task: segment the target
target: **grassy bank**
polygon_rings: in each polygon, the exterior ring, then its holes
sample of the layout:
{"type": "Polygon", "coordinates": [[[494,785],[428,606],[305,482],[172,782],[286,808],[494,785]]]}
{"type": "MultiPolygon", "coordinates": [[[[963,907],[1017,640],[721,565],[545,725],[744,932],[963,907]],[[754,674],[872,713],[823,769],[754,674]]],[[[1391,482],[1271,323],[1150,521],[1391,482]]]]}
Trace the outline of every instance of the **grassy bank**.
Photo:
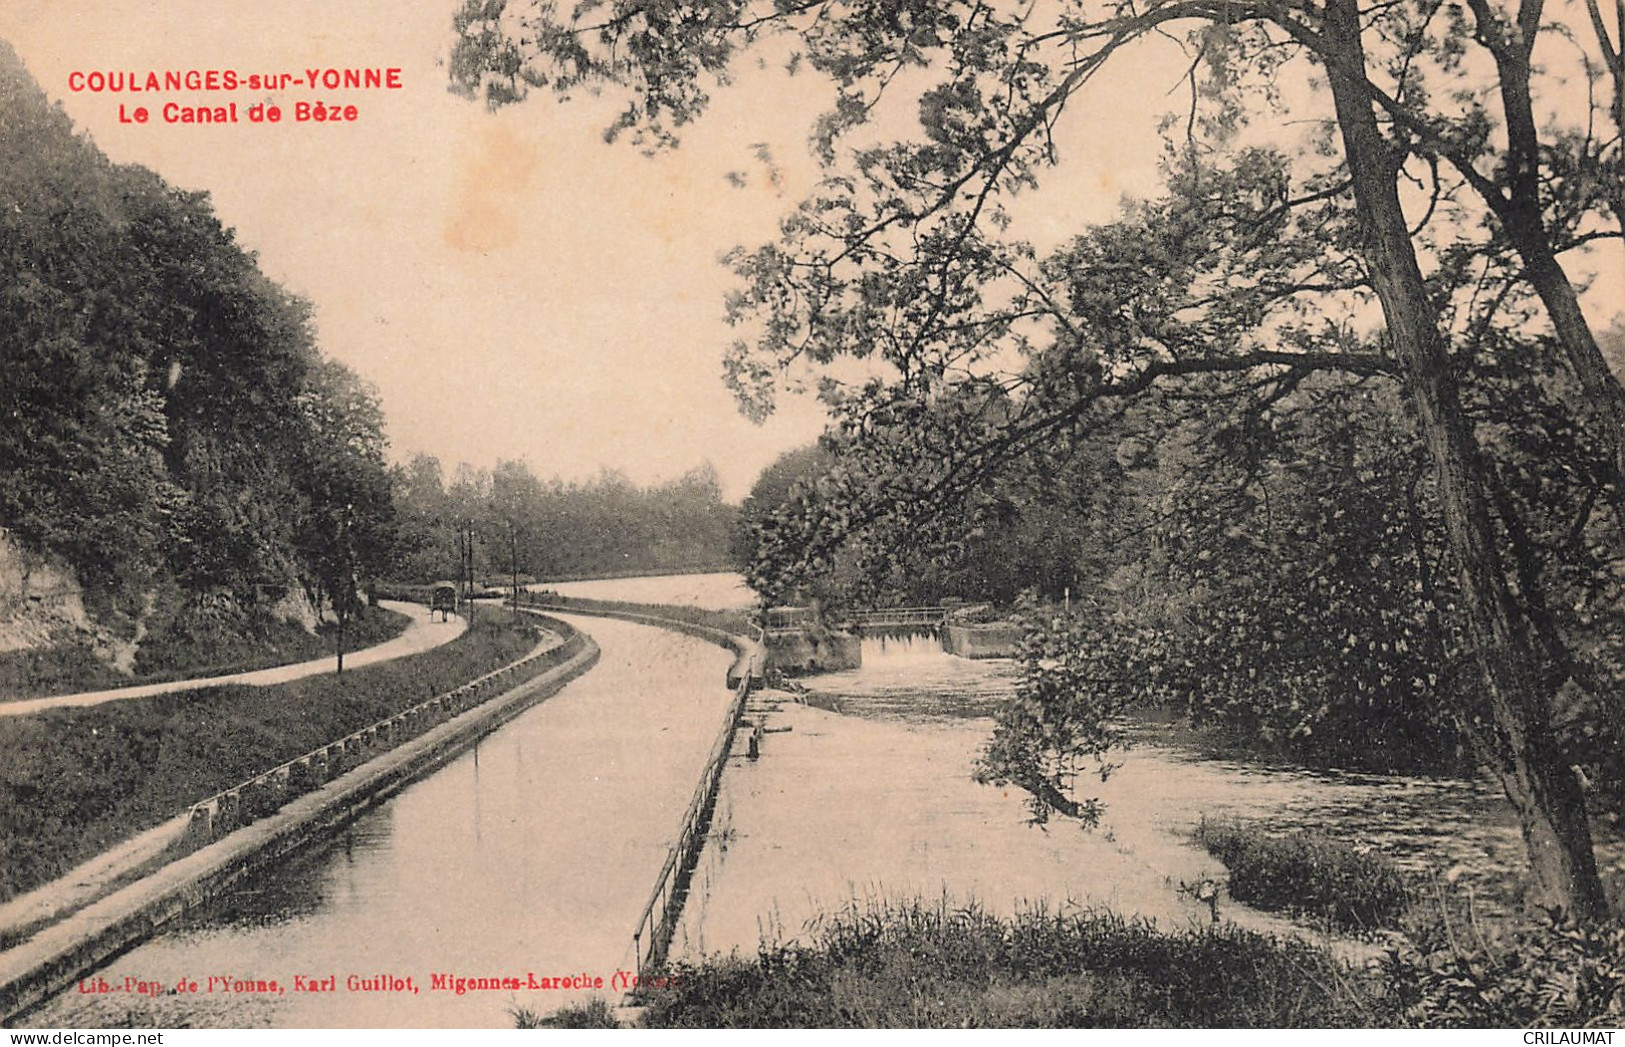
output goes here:
{"type": "Polygon", "coordinates": [[[523,656],[537,643],[535,628],[503,616],[488,616],[462,637],[442,647],[391,662],[271,687],[229,686],[0,719],[0,901],[52,879],[73,866],[222,789],[523,656]]]}
{"type": "MultiPolygon", "coordinates": [[[[263,619],[239,631],[190,634],[169,634],[144,642],[136,659],[134,674],[124,674],[98,657],[90,643],[77,642],[0,655],[0,702],[208,676],[225,675],[321,658],[335,653],[335,624],[323,624],[314,635],[292,621],[263,619]]],[[[345,650],[355,651],[387,641],[401,634],[411,622],[407,616],[384,608],[371,608],[345,626],[345,650]]]]}
{"type": "MultiPolygon", "coordinates": [[[[1166,932],[1101,910],[1065,915],[1033,912],[1002,920],[979,909],[914,903],[848,909],[825,919],[807,943],[765,948],[754,958],[714,958],[698,964],[675,964],[666,972],[671,985],[645,993],[642,1025],[661,1028],[690,1027],[1369,1027],[1395,1024],[1401,1017],[1376,972],[1354,969],[1320,947],[1223,926],[1166,932]]],[[[581,1007],[548,1019],[554,1024],[583,1023],[594,1016],[581,1007]]]]}
{"type": "MultiPolygon", "coordinates": [[[[1036,911],[1001,920],[975,908],[955,910],[917,903],[846,910],[824,920],[804,944],[763,948],[755,958],[722,957],[672,965],[654,979],[661,987],[641,991],[639,1026],[655,1028],[954,1028],[958,1027],[1249,1028],[1533,1028],[1618,1027],[1625,1017],[1625,924],[1618,921],[1587,927],[1531,925],[1487,937],[1464,925],[1409,932],[1377,963],[1355,968],[1318,945],[1220,926],[1166,932],[1101,910],[1061,916],[1036,911]]],[[[514,1015],[520,1028],[616,1028],[611,1001],[594,1000],[544,1016],[521,1010],[514,1015]]]]}

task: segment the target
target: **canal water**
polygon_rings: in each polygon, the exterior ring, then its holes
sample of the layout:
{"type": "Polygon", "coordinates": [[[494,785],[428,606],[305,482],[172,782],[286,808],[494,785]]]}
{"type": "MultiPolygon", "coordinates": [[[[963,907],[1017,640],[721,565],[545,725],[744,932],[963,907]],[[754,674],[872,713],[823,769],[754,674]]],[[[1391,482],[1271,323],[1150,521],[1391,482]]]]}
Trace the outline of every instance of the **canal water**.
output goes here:
{"type": "Polygon", "coordinates": [[[555,592],[563,596],[657,604],[688,606],[720,611],[749,609],[757,604],[757,596],[746,585],[742,576],[733,572],[710,573],[539,583],[528,588],[555,592]]]}
{"type": "Polygon", "coordinates": [[[612,620],[560,615],[595,638],[604,652],[597,667],[480,743],[477,748],[363,816],[330,845],[242,886],[210,910],[126,954],[92,977],[118,987],[129,977],[167,990],[155,997],[70,990],[27,1018],[34,1026],[95,1027],[124,1024],[163,1027],[511,1027],[515,1007],[544,1012],[607,991],[530,989],[528,978],[603,978],[606,985],[631,962],[631,936],[732,697],[723,681],[732,656],[722,648],[671,632],[612,620]],[[431,988],[436,973],[457,978],[517,978],[526,988],[458,993],[431,988]],[[223,983],[276,982],[282,993],[204,991],[211,976],[223,983]],[[295,976],[331,991],[295,992],[295,976]],[[169,992],[182,980],[198,983],[198,992],[169,992]]]}

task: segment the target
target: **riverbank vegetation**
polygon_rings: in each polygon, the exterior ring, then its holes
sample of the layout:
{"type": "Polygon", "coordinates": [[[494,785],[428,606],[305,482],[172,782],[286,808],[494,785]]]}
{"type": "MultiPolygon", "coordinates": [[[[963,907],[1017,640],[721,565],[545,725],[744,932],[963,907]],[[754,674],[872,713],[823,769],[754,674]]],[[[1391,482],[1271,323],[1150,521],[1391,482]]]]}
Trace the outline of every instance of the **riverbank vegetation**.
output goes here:
{"type": "Polygon", "coordinates": [[[1258,825],[1235,820],[1203,819],[1191,831],[1192,840],[1224,865],[1228,874],[1225,892],[1236,901],[1263,910],[1287,913],[1341,932],[1366,932],[1398,926],[1410,903],[1411,892],[1398,868],[1378,852],[1339,841],[1321,833],[1302,830],[1282,835],[1271,835],[1258,825]]]}
{"type": "Polygon", "coordinates": [[[0,901],[45,882],[114,845],[181,812],[187,806],[268,769],[520,658],[537,644],[536,628],[505,614],[484,615],[464,636],[431,651],[380,664],[268,687],[231,686],[110,702],[90,707],[55,709],[24,717],[0,717],[0,901]]]}
{"type": "Polygon", "coordinates": [[[1541,921],[1514,927],[1485,927],[1473,917],[1470,906],[1456,900],[1418,914],[1408,922],[1405,937],[1385,956],[1382,967],[1386,983],[1408,1026],[1431,1028],[1619,1027],[1625,1020],[1625,922],[1620,919],[1585,923],[1541,921]]]}
{"type": "Polygon", "coordinates": [[[1318,946],[1290,938],[1273,938],[1226,925],[1166,931],[1104,911],[1060,914],[1037,911],[1000,919],[974,906],[956,908],[918,902],[854,907],[826,916],[803,943],[764,946],[758,955],[673,964],[664,972],[672,986],[644,993],[641,1024],[657,1028],[694,1027],[1378,1027],[1398,1024],[1401,1015],[1376,973],[1352,967],[1318,946]]]}
{"type": "MultiPolygon", "coordinates": [[[[1464,924],[1450,932],[1440,924],[1401,939],[1372,962],[1353,962],[1318,944],[1219,925],[1166,931],[1101,910],[1063,914],[1031,911],[1000,919],[974,906],[957,909],[918,902],[854,906],[825,917],[799,943],[763,945],[756,957],[733,956],[670,964],[651,979],[662,986],[634,994],[640,1028],[1081,1028],[1499,1028],[1615,1026],[1625,1017],[1625,925],[1547,926],[1491,938],[1464,924]]],[[[619,1022],[607,1001],[594,1000],[544,1016],[528,1011],[515,1014],[520,1028],[616,1028],[619,1022]]]]}

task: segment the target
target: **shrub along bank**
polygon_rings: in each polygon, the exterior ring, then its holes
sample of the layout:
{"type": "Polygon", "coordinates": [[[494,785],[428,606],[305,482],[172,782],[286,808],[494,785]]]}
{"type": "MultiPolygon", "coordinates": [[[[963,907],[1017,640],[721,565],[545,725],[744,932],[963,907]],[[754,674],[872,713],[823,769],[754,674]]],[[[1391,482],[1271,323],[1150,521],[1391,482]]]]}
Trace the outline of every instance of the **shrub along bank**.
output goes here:
{"type": "Polygon", "coordinates": [[[721,958],[669,967],[669,985],[646,993],[642,1024],[655,1027],[1336,1027],[1392,1025],[1400,1018],[1376,973],[1354,969],[1321,947],[1224,926],[1165,932],[1102,910],[1064,915],[1035,911],[1002,920],[974,906],[960,909],[916,903],[844,909],[812,930],[810,943],[764,947],[755,959],[721,958]]]}
{"type": "Polygon", "coordinates": [[[1235,820],[1202,819],[1192,832],[1192,839],[1227,867],[1229,895],[1236,901],[1262,909],[1321,921],[1339,931],[1369,931],[1397,926],[1409,903],[1409,892],[1403,876],[1391,861],[1376,851],[1363,850],[1320,833],[1300,831],[1274,836],[1258,826],[1235,820]]]}
{"type": "Polygon", "coordinates": [[[322,675],[272,687],[229,686],[0,719],[0,901],[45,882],[92,856],[178,813],[185,807],[260,772],[524,656],[538,641],[536,628],[505,615],[488,615],[456,641],[420,654],[335,675],[322,675]]]}

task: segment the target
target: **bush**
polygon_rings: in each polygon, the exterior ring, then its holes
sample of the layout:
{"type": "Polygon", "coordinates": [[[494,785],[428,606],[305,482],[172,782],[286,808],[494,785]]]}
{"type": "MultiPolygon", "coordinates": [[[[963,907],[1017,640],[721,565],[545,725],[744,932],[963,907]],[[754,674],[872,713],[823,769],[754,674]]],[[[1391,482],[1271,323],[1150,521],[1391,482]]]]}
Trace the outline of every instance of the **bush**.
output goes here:
{"type": "Polygon", "coordinates": [[[87,641],[76,641],[0,654],[0,701],[18,700],[121,686],[135,682],[98,656],[93,645],[87,641]]]}
{"type": "MultiPolygon", "coordinates": [[[[228,674],[323,658],[334,654],[337,624],[324,621],[313,635],[295,622],[260,617],[248,619],[234,629],[192,632],[175,629],[142,645],[136,661],[137,682],[228,674]]],[[[407,615],[383,608],[365,608],[345,624],[345,652],[355,652],[401,636],[412,621],[407,615]]]]}
{"type": "Polygon", "coordinates": [[[1534,1027],[1619,1026],[1625,1023],[1625,922],[1618,921],[1581,927],[1565,923],[1523,928],[1487,941],[1477,924],[1455,929],[1447,919],[1407,936],[1405,945],[1390,951],[1383,965],[1388,991],[1402,1009],[1407,1023],[1422,1027],[1534,1027]]]}
{"type": "Polygon", "coordinates": [[[1192,839],[1225,865],[1229,873],[1229,894],[1235,900],[1262,909],[1318,919],[1339,930],[1364,931],[1396,927],[1409,903],[1409,889],[1399,870],[1384,856],[1337,841],[1323,834],[1302,831],[1274,837],[1256,826],[1238,821],[1211,821],[1204,818],[1192,832],[1192,839]]]}
{"type": "Polygon", "coordinates": [[[641,991],[642,1024],[652,1027],[1364,1027],[1393,1024],[1399,1015],[1382,996],[1380,981],[1345,964],[1324,949],[1296,939],[1279,939],[1227,926],[1166,933],[1102,910],[1063,915],[1037,910],[1001,920],[974,906],[958,909],[914,903],[845,909],[811,928],[812,943],[765,947],[753,961],[734,957],[671,965],[663,988],[641,991]]]}

